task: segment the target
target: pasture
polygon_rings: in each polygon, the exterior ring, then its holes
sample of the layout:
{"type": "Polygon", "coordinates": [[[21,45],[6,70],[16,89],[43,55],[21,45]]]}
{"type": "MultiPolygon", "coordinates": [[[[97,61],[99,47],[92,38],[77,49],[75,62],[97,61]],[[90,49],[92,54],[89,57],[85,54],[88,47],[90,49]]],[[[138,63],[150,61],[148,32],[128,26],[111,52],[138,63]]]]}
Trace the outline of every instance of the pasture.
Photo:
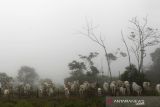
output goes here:
{"type": "Polygon", "coordinates": [[[85,98],[71,97],[68,99],[64,97],[55,97],[57,98],[49,97],[37,98],[33,97],[35,98],[20,98],[22,99],[16,98],[12,99],[4,98],[0,98],[0,107],[105,107],[105,97],[91,97],[85,98]]]}
{"type": "MultiPolygon", "coordinates": [[[[82,97],[84,98],[77,97],[73,97],[73,96],[69,98],[65,98],[64,96],[59,96],[61,97],[45,97],[39,98],[33,97],[11,98],[1,97],[0,100],[0,107],[136,107],[138,106],[134,104],[119,104],[107,105],[106,101],[106,97],[105,96],[97,97],[82,97]]],[[[145,101],[145,105],[139,105],[138,107],[159,107],[160,104],[159,99],[160,101],[160,97],[154,96],[130,96],[132,97],[126,96],[119,96],[115,97],[111,96],[107,96],[107,98],[118,99],[129,99],[127,100],[134,99],[143,99],[145,101]]]]}

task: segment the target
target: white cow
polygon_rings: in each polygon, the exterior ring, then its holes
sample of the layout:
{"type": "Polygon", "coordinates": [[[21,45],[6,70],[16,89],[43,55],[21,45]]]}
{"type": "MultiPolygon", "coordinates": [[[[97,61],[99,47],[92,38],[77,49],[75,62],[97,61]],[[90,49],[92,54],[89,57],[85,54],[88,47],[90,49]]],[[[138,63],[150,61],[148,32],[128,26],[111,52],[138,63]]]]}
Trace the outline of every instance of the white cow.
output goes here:
{"type": "Polygon", "coordinates": [[[54,91],[52,87],[49,87],[48,90],[47,95],[48,93],[48,97],[49,96],[53,95],[54,91]]]}
{"type": "Polygon", "coordinates": [[[38,89],[38,96],[42,97],[43,95],[43,88],[40,86],[38,89]]]}
{"type": "Polygon", "coordinates": [[[85,90],[88,90],[90,86],[89,82],[87,81],[86,81],[83,83],[85,90]]]}
{"type": "Polygon", "coordinates": [[[71,91],[74,92],[78,91],[79,89],[79,81],[77,80],[78,81],[74,81],[71,85],[70,83],[71,87],[70,85],[71,88],[71,91]]]}
{"type": "Polygon", "coordinates": [[[79,92],[80,96],[84,94],[85,88],[84,84],[82,84],[81,86],[80,84],[79,92]]]}
{"type": "Polygon", "coordinates": [[[70,94],[70,93],[68,88],[66,86],[64,89],[65,95],[68,99],[70,94]]]}
{"type": "Polygon", "coordinates": [[[85,81],[84,83],[80,85],[79,90],[79,94],[81,95],[85,94],[83,93],[85,92],[89,89],[90,85],[88,82],[89,81],[85,81]]]}
{"type": "Polygon", "coordinates": [[[156,90],[158,93],[159,95],[160,93],[160,84],[157,84],[156,86],[156,90]]]}
{"type": "Polygon", "coordinates": [[[9,96],[10,92],[9,89],[4,89],[4,96],[9,96]]]}
{"type": "Polygon", "coordinates": [[[126,88],[121,86],[119,89],[119,90],[121,94],[121,95],[125,95],[126,93],[126,88]]]}
{"type": "Polygon", "coordinates": [[[103,88],[106,94],[107,93],[109,92],[109,83],[105,82],[103,84],[103,88]]]}
{"type": "Polygon", "coordinates": [[[28,83],[24,85],[24,93],[27,95],[29,95],[31,90],[31,85],[28,83]]]}
{"type": "Polygon", "coordinates": [[[124,86],[124,85],[123,81],[119,80],[116,81],[116,86],[119,87],[124,86]]]}
{"type": "Polygon", "coordinates": [[[142,89],[141,85],[140,87],[136,82],[133,82],[132,85],[133,92],[136,92],[138,96],[141,95],[142,89]]]}
{"type": "Polygon", "coordinates": [[[124,85],[126,89],[127,94],[130,95],[130,85],[128,81],[124,81],[124,85]]]}
{"type": "Polygon", "coordinates": [[[110,87],[112,95],[116,95],[116,83],[117,82],[113,81],[110,83],[110,87]]]}

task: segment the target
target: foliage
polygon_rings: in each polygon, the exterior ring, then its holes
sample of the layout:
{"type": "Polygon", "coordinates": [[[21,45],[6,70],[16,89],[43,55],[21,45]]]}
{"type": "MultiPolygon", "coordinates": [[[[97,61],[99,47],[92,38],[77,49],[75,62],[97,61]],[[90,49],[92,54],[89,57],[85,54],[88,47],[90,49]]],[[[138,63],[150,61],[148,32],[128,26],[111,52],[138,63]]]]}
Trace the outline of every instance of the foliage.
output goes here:
{"type": "Polygon", "coordinates": [[[142,85],[142,82],[147,80],[144,74],[140,72],[138,72],[138,70],[135,65],[132,64],[131,66],[127,66],[125,69],[124,73],[122,74],[121,74],[120,78],[122,79],[120,80],[126,81],[126,80],[130,82],[135,82],[141,85],[142,85]]]}
{"type": "Polygon", "coordinates": [[[99,53],[95,52],[90,52],[89,56],[87,56],[79,55],[80,59],[82,59],[86,60],[89,64],[89,65],[93,66],[94,63],[93,63],[92,59],[98,56],[99,53]]]}
{"type": "Polygon", "coordinates": [[[93,58],[95,58],[99,55],[98,54],[97,52],[89,52],[91,53],[87,56],[79,55],[80,59],[82,59],[83,62],[76,61],[74,60],[68,64],[69,69],[71,70],[70,77],[66,78],[65,81],[70,81],[79,80],[80,82],[80,83],[84,81],[97,81],[99,72],[98,68],[95,66],[94,65],[93,58]]]}
{"type": "Polygon", "coordinates": [[[117,60],[117,57],[112,53],[111,53],[107,54],[107,55],[110,61],[113,60],[117,60]]]}
{"type": "Polygon", "coordinates": [[[130,39],[132,43],[131,45],[131,49],[135,56],[138,64],[138,70],[139,72],[143,72],[144,71],[143,68],[144,58],[145,58],[147,53],[146,52],[147,49],[146,48],[150,46],[154,46],[160,43],[160,38],[158,29],[155,29],[148,26],[148,22],[147,17],[145,18],[143,18],[143,22],[141,24],[139,21],[135,16],[134,19],[133,17],[131,21],[130,19],[131,25],[132,23],[134,27],[131,28],[131,35],[127,38],[129,38],[129,41],[130,39]]]}
{"type": "Polygon", "coordinates": [[[83,75],[84,71],[86,68],[85,64],[83,62],[79,62],[74,60],[72,62],[68,64],[69,68],[71,71],[71,73],[70,73],[72,77],[77,79],[81,77],[83,75]]]}

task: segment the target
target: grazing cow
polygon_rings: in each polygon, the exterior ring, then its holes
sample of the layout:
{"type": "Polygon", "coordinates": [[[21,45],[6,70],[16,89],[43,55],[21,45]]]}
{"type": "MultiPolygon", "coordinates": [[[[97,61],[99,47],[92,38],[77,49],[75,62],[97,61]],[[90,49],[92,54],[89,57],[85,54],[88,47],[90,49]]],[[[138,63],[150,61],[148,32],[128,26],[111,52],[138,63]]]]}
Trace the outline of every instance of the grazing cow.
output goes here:
{"type": "Polygon", "coordinates": [[[160,84],[157,84],[156,86],[156,90],[160,96],[160,84]]]}
{"type": "Polygon", "coordinates": [[[48,96],[52,96],[54,92],[53,88],[51,87],[49,87],[47,92],[48,96]]]}
{"type": "Polygon", "coordinates": [[[30,95],[31,89],[31,85],[28,83],[24,85],[24,94],[29,95],[30,95]]]}
{"type": "Polygon", "coordinates": [[[126,93],[126,88],[121,86],[119,89],[121,95],[125,95],[126,93]]]}
{"type": "Polygon", "coordinates": [[[109,84],[106,82],[104,82],[103,87],[105,93],[108,93],[109,91],[109,84]]]}
{"type": "Polygon", "coordinates": [[[120,87],[124,86],[124,85],[123,81],[119,80],[117,80],[116,83],[116,87],[120,87]]]}
{"type": "Polygon", "coordinates": [[[80,84],[79,93],[81,97],[83,95],[85,90],[85,86],[82,84],[81,86],[80,84]]]}
{"type": "Polygon", "coordinates": [[[75,81],[71,84],[70,88],[71,86],[71,91],[73,92],[77,92],[79,89],[79,81],[77,81],[79,80],[75,81]]]}
{"type": "Polygon", "coordinates": [[[138,96],[141,95],[142,89],[141,85],[140,87],[136,82],[133,82],[132,85],[133,93],[136,92],[138,96]]]}
{"type": "Polygon", "coordinates": [[[89,82],[87,81],[86,81],[83,83],[85,90],[88,90],[90,86],[89,82]]]}
{"type": "Polygon", "coordinates": [[[116,95],[116,83],[117,82],[113,81],[110,83],[110,87],[112,95],[116,95]]]}
{"type": "Polygon", "coordinates": [[[43,88],[40,86],[37,91],[38,91],[38,96],[41,97],[43,96],[43,88]]]}
{"type": "Polygon", "coordinates": [[[4,89],[4,96],[9,96],[10,92],[9,89],[4,89]]]}
{"type": "Polygon", "coordinates": [[[66,98],[69,98],[70,93],[68,88],[66,87],[65,86],[64,90],[66,98]]]}
{"type": "Polygon", "coordinates": [[[73,83],[71,82],[67,82],[66,86],[70,91],[71,89],[71,87],[73,83]]]}
{"type": "Polygon", "coordinates": [[[129,96],[130,94],[130,85],[128,81],[124,81],[124,85],[126,89],[126,92],[129,96]]]}
{"type": "Polygon", "coordinates": [[[41,86],[42,84],[43,94],[45,96],[51,96],[52,95],[54,91],[55,85],[51,80],[47,80],[47,79],[43,81],[42,80],[41,86]]]}
{"type": "Polygon", "coordinates": [[[84,94],[84,92],[88,91],[89,87],[90,89],[90,83],[89,85],[88,81],[85,81],[84,83],[80,85],[79,90],[79,94],[82,95],[84,94]]]}

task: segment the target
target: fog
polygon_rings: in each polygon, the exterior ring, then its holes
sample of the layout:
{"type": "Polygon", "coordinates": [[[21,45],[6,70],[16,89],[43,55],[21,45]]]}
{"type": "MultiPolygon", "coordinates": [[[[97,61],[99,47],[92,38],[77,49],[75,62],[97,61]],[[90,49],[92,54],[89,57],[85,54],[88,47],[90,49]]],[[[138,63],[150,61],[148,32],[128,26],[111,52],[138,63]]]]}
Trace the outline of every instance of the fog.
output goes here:
{"type": "MultiPolygon", "coordinates": [[[[86,18],[94,24],[99,26],[98,27],[97,31],[102,33],[102,36],[106,38],[105,42],[109,51],[113,52],[120,47],[125,50],[124,46],[121,40],[121,30],[123,30],[124,34],[128,34],[128,28],[130,25],[128,20],[136,16],[140,19],[144,17],[148,16],[148,24],[155,28],[160,28],[160,6],[159,8],[160,2],[157,0],[1,0],[0,3],[0,72],[5,72],[11,75],[16,76],[18,70],[24,65],[29,66],[35,68],[41,77],[47,77],[52,79],[58,83],[63,83],[64,78],[69,75],[68,63],[75,59],[77,59],[79,54],[86,55],[90,52],[99,52],[100,56],[96,59],[97,67],[100,67],[100,63],[102,62],[104,66],[105,71],[107,70],[107,66],[104,58],[102,57],[104,53],[102,49],[96,44],[86,37],[77,33],[86,25],[86,18]]],[[[127,58],[123,58],[125,59],[118,60],[112,64],[112,69],[113,75],[117,75],[118,71],[123,71],[124,67],[128,64],[127,58]]],[[[149,65],[151,62],[148,55],[145,61],[145,65],[149,65]]],[[[148,50],[148,53],[152,52],[154,48],[148,50]]]]}

